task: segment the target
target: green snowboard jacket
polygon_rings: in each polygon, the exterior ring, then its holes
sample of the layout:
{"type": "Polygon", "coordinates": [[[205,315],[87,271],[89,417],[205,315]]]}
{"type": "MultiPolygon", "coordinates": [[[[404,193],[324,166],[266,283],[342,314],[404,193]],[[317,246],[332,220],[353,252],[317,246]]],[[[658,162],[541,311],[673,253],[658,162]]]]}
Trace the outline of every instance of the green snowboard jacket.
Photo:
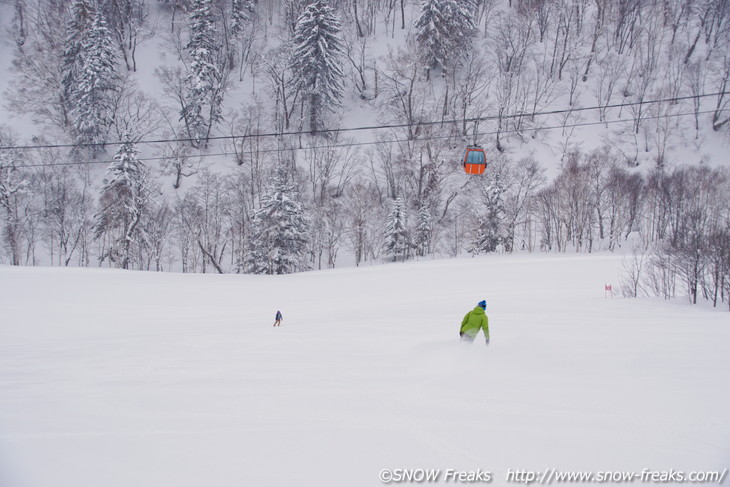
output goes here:
{"type": "Polygon", "coordinates": [[[477,305],[473,310],[466,314],[466,315],[462,321],[460,332],[475,338],[481,328],[482,329],[486,338],[489,339],[488,317],[485,313],[484,309],[477,305]]]}

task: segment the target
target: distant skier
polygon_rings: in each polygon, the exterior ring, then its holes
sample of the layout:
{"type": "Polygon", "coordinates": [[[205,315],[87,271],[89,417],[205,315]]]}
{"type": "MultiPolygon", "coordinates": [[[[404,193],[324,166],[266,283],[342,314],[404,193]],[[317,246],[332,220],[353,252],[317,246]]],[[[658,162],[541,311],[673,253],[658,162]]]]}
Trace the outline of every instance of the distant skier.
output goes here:
{"type": "Polygon", "coordinates": [[[281,322],[283,319],[282,315],[280,311],[277,311],[275,317],[275,322],[273,326],[280,326],[281,322]]]}
{"type": "Polygon", "coordinates": [[[472,343],[481,329],[484,333],[486,339],[486,343],[488,346],[490,341],[488,323],[488,318],[485,312],[486,306],[486,301],[482,299],[472,311],[468,312],[462,321],[460,331],[460,336],[462,341],[472,343]]]}

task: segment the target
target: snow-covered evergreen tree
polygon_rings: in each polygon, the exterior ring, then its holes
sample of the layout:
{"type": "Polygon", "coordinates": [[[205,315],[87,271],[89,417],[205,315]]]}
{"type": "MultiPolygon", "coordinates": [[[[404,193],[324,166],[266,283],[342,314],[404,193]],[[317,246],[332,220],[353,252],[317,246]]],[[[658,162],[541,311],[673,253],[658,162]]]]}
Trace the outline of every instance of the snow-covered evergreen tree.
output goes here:
{"type": "Polygon", "coordinates": [[[138,157],[139,153],[130,135],[126,133],[123,143],[115,155],[112,163],[108,169],[100,199],[100,209],[95,218],[96,222],[94,227],[95,239],[105,237],[106,249],[100,259],[108,258],[118,266],[125,269],[129,268],[133,246],[143,244],[144,236],[140,223],[146,212],[151,193],[147,170],[144,164],[138,157]]]}
{"type": "Polygon", "coordinates": [[[307,247],[311,239],[310,232],[310,220],[306,213],[295,186],[290,180],[287,167],[282,163],[278,168],[271,189],[263,195],[261,207],[254,214],[252,221],[252,228],[248,241],[248,247],[243,267],[245,272],[257,274],[288,274],[309,269],[306,260],[307,247]]]}
{"type": "Polygon", "coordinates": [[[212,11],[212,0],[195,0],[189,17],[190,33],[191,37],[185,47],[190,57],[190,61],[186,80],[187,84],[186,102],[180,115],[195,146],[207,143],[212,129],[222,118],[222,104],[225,85],[225,78],[219,58],[220,47],[216,38],[214,17],[212,11]]]}
{"type": "Polygon", "coordinates": [[[94,10],[88,0],[74,0],[71,5],[70,19],[66,28],[66,37],[64,41],[64,49],[62,67],[62,90],[65,109],[70,112],[77,98],[77,92],[84,61],[84,51],[88,33],[94,17],[94,10]]]}
{"type": "Polygon", "coordinates": [[[255,11],[257,0],[232,0],[231,11],[231,34],[235,39],[242,34],[245,28],[245,25],[252,20],[253,15],[255,11]]]}
{"type": "Polygon", "coordinates": [[[428,254],[431,248],[432,232],[432,220],[430,210],[426,205],[422,205],[418,211],[414,242],[416,249],[417,255],[422,256],[428,254]]]}
{"type": "Polygon", "coordinates": [[[316,0],[308,5],[298,19],[293,39],[294,47],[291,62],[295,84],[300,88],[308,106],[309,113],[310,131],[314,133],[323,128],[323,109],[332,110],[339,105],[343,92],[343,71],[341,58],[344,52],[343,42],[340,36],[341,26],[331,7],[323,0],[316,0]]]}
{"type": "Polygon", "coordinates": [[[455,59],[459,57],[460,52],[466,51],[470,46],[475,30],[473,18],[475,11],[475,2],[471,0],[423,0],[421,4],[421,14],[415,23],[416,37],[424,63],[430,68],[441,68],[445,70],[453,65],[455,59]]]}
{"type": "Polygon", "coordinates": [[[384,238],[383,249],[386,256],[391,256],[394,262],[399,259],[405,260],[412,246],[409,233],[407,227],[407,210],[403,199],[399,197],[394,200],[392,209],[387,220],[384,232],[384,238]]]}
{"type": "Polygon", "coordinates": [[[112,122],[113,108],[113,94],[117,90],[116,57],[111,35],[100,9],[95,15],[87,34],[80,54],[83,58],[82,68],[78,76],[78,85],[72,99],[72,116],[76,133],[77,141],[82,144],[93,144],[92,151],[95,156],[99,146],[105,143],[108,130],[112,122]]]}

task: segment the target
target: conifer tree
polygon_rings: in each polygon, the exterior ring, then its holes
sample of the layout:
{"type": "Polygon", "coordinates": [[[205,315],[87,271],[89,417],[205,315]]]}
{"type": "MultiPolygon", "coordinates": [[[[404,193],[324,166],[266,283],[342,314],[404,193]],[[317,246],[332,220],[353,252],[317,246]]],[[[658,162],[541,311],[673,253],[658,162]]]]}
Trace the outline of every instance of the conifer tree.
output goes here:
{"type": "Polygon", "coordinates": [[[417,254],[420,256],[426,255],[430,251],[432,235],[432,220],[430,210],[426,205],[422,205],[419,209],[417,217],[416,232],[414,243],[416,247],[417,254]]]}
{"type": "Polygon", "coordinates": [[[66,114],[70,112],[77,97],[77,91],[80,75],[83,69],[84,57],[83,53],[86,39],[94,17],[94,11],[88,0],[74,0],[71,5],[70,19],[66,28],[66,37],[64,41],[64,49],[62,65],[62,91],[66,114]]]}
{"type": "Polygon", "coordinates": [[[95,156],[99,146],[105,143],[108,130],[112,122],[113,106],[113,94],[117,90],[116,57],[110,32],[107,27],[101,11],[97,11],[83,43],[81,54],[83,58],[82,68],[78,76],[78,85],[72,99],[73,108],[71,112],[75,128],[77,141],[82,144],[94,144],[91,151],[95,156]]]}
{"type": "Polygon", "coordinates": [[[254,213],[251,232],[244,264],[244,270],[249,273],[260,274],[287,274],[310,269],[305,260],[308,245],[311,240],[310,231],[311,224],[302,204],[295,186],[291,181],[285,165],[281,164],[278,169],[271,188],[263,195],[261,208],[254,213]]]}
{"type": "Polygon", "coordinates": [[[108,258],[122,268],[129,269],[132,246],[143,244],[144,236],[140,223],[146,211],[150,197],[150,185],[146,168],[138,156],[139,152],[129,134],[125,134],[123,143],[115,155],[112,163],[108,169],[100,199],[100,210],[97,214],[94,230],[96,240],[106,235],[108,247],[101,259],[108,258]]]}
{"type": "Polygon", "coordinates": [[[343,95],[343,71],[341,59],[344,53],[343,42],[340,36],[340,23],[325,0],[316,0],[308,5],[298,19],[293,38],[294,46],[291,63],[295,84],[300,88],[308,106],[309,114],[310,130],[313,134],[323,128],[323,109],[332,110],[338,106],[343,95]]]}
{"type": "Polygon", "coordinates": [[[224,86],[224,77],[219,57],[220,47],[215,36],[215,24],[211,6],[211,0],[195,0],[191,11],[189,20],[191,37],[184,47],[190,58],[188,73],[186,80],[187,85],[186,102],[181,114],[181,118],[184,122],[189,136],[193,141],[193,145],[207,144],[212,128],[221,121],[224,86]]]}
{"type": "Polygon", "coordinates": [[[406,259],[411,246],[410,237],[407,228],[407,211],[403,199],[399,197],[394,200],[392,210],[389,215],[385,226],[384,235],[385,238],[383,248],[385,255],[392,257],[393,261],[397,261],[399,258],[406,259]]]}
{"type": "Polygon", "coordinates": [[[235,38],[241,35],[244,30],[246,24],[252,20],[253,13],[257,2],[256,0],[232,0],[231,13],[231,35],[235,38]]]}
{"type": "Polygon", "coordinates": [[[430,68],[440,68],[445,70],[453,67],[454,59],[458,58],[460,53],[469,49],[475,30],[473,18],[475,10],[474,0],[423,0],[421,4],[421,14],[415,23],[416,37],[423,61],[430,68]]]}

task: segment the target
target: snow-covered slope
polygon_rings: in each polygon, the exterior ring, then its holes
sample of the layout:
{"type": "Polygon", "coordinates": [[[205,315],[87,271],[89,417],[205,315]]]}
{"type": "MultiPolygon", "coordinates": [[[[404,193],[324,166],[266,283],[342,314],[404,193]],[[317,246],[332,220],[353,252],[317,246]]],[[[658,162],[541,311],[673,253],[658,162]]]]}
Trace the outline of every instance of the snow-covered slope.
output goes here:
{"type": "Polygon", "coordinates": [[[604,298],[604,283],[616,283],[621,258],[610,255],[535,255],[430,261],[272,277],[163,274],[82,269],[0,267],[0,485],[6,487],[378,486],[382,468],[454,469],[491,471],[494,485],[505,485],[509,469],[618,470],[724,470],[730,463],[728,312],[648,299],[604,298]],[[488,349],[480,337],[471,347],[458,343],[458,323],[480,299],[487,299],[492,341],[488,349]],[[285,315],[282,328],[271,327],[277,308],[285,315]]]}

